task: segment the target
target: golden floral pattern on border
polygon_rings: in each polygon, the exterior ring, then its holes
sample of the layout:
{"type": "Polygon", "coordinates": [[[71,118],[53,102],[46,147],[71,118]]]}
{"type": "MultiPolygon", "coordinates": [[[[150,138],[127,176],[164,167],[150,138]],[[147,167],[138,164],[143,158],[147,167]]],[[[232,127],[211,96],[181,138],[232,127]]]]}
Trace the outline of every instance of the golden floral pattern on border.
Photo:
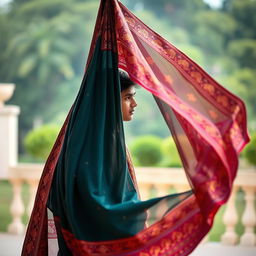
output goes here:
{"type": "Polygon", "coordinates": [[[37,245],[39,245],[39,249],[37,251],[37,256],[45,256],[48,249],[47,246],[47,237],[48,233],[47,226],[46,202],[50,188],[49,184],[51,184],[56,163],[62,146],[67,125],[69,119],[69,115],[68,115],[62,128],[55,143],[48,159],[46,163],[39,183],[38,190],[36,195],[34,207],[32,213],[32,217],[30,220],[27,232],[28,235],[25,237],[23,250],[21,255],[34,255],[33,253],[37,245]]]}
{"type": "MultiPolygon", "coordinates": [[[[126,25],[124,25],[123,20],[119,13],[116,13],[116,22],[120,25],[116,26],[123,29],[117,29],[118,40],[118,44],[122,44],[122,49],[126,48],[126,53],[118,55],[120,56],[119,62],[124,66],[130,66],[129,70],[140,70],[145,64],[140,62],[139,59],[143,59],[142,55],[136,58],[138,59],[132,63],[127,62],[127,58],[124,57],[128,53],[135,56],[134,52],[129,51],[134,39],[130,40],[123,39],[122,33],[124,33],[125,27],[128,25],[131,30],[152,47],[161,55],[168,60],[179,69],[179,70],[188,80],[192,82],[199,92],[206,96],[218,110],[221,104],[222,110],[219,110],[234,114],[234,120],[239,126],[240,130],[244,128],[244,122],[243,118],[237,118],[243,116],[244,106],[237,102],[235,98],[219,85],[187,57],[173,46],[159,36],[155,34],[142,23],[139,21],[120,4],[124,16],[126,21],[126,25]]],[[[134,78],[138,77],[139,81],[148,86],[149,90],[157,94],[157,92],[162,94],[161,98],[167,102],[173,102],[173,105],[178,106],[183,112],[186,111],[188,116],[191,116],[192,112],[195,112],[187,103],[179,101],[173,92],[167,90],[162,88],[161,84],[156,85],[150,84],[147,80],[148,76],[143,75],[143,73],[136,72],[134,78]]],[[[225,136],[220,136],[219,127],[213,123],[217,116],[212,111],[207,118],[212,118],[212,122],[201,115],[202,119],[204,119],[202,123],[198,123],[196,124],[205,131],[210,131],[209,135],[221,147],[225,144],[230,143],[230,140],[225,136]]],[[[238,149],[243,141],[243,136],[238,136],[233,144],[238,145],[238,149]]],[[[149,64],[153,65],[152,60],[149,64]]],[[[157,78],[154,82],[158,82],[157,78]]]]}
{"type": "MultiPolygon", "coordinates": [[[[151,255],[155,255],[164,256],[166,252],[173,253],[175,252],[177,256],[182,254],[185,249],[185,240],[190,240],[192,245],[195,242],[193,238],[196,233],[201,231],[201,225],[204,225],[202,217],[196,210],[189,218],[190,218],[189,224],[185,221],[180,225],[174,228],[176,221],[181,219],[178,212],[192,212],[196,205],[194,200],[196,199],[192,196],[183,202],[182,206],[178,206],[179,210],[176,213],[175,209],[166,216],[166,221],[165,219],[142,231],[135,236],[128,238],[121,239],[110,241],[90,242],[76,239],[69,231],[62,229],[62,232],[69,247],[75,255],[97,255],[112,256],[113,254],[128,253],[132,256],[151,255]],[[159,231],[166,235],[159,237],[159,231]],[[152,240],[153,244],[148,242],[152,240]],[[168,223],[168,226],[164,225],[168,223]],[[134,250],[135,248],[140,250],[134,250]]],[[[191,245],[186,244],[188,250],[191,245]]]]}
{"type": "MultiPolygon", "coordinates": [[[[222,104],[222,111],[226,111],[224,112],[235,115],[235,119],[234,119],[242,130],[245,130],[245,123],[237,116],[245,116],[245,109],[242,103],[237,101],[236,97],[229,93],[222,87],[217,83],[207,74],[195,64],[189,60],[189,58],[182,53],[169,43],[158,35],[155,34],[134,16],[130,13],[126,9],[121,3],[120,5],[121,9],[124,16],[130,29],[139,36],[143,40],[150,45],[159,53],[168,60],[174,65],[179,68],[179,70],[186,78],[192,82],[199,92],[206,96],[218,109],[219,107],[215,102],[222,104]],[[146,29],[147,33],[144,33],[146,29]]],[[[223,141],[219,143],[223,145],[223,141]]],[[[242,141],[241,139],[240,143],[241,145],[242,141]]],[[[117,15],[117,19],[119,18],[117,15]]]]}

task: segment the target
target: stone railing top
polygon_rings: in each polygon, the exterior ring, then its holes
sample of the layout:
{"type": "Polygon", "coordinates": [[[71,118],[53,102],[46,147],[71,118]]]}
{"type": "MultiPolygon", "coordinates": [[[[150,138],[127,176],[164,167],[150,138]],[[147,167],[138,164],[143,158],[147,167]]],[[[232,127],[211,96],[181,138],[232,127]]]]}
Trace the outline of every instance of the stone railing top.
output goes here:
{"type": "MultiPolygon", "coordinates": [[[[181,185],[188,184],[187,178],[183,168],[171,168],[149,167],[135,167],[136,175],[137,179],[139,183],[160,184],[168,184],[181,185]]],[[[15,166],[11,166],[9,170],[10,178],[22,178],[26,179],[31,178],[40,178],[44,165],[43,163],[36,164],[34,163],[20,163],[15,166]]],[[[234,184],[237,186],[256,187],[256,172],[251,169],[244,169],[239,171],[235,180],[234,184]]]]}
{"type": "MultiPolygon", "coordinates": [[[[137,179],[139,183],[163,184],[173,184],[175,185],[188,184],[188,183],[185,172],[184,172],[183,168],[168,168],[148,167],[137,167],[136,169],[135,167],[137,179]]],[[[234,186],[236,186],[241,187],[239,186],[248,187],[256,187],[256,171],[254,171],[254,169],[249,168],[247,169],[239,169],[237,176],[235,179],[234,186]]]]}
{"type": "Polygon", "coordinates": [[[238,172],[237,177],[235,179],[234,185],[237,186],[255,187],[256,187],[256,171],[255,171],[252,169],[243,169],[239,171],[238,172]]]}
{"type": "Polygon", "coordinates": [[[41,176],[44,166],[45,165],[41,163],[35,164],[37,163],[20,163],[16,165],[9,167],[9,176],[10,178],[14,178],[29,179],[29,178],[34,179],[39,179],[41,176]]]}
{"type": "Polygon", "coordinates": [[[149,167],[135,167],[136,176],[139,183],[143,183],[162,184],[177,184],[175,185],[182,184],[183,186],[184,182],[186,184],[188,183],[184,170],[181,168],[169,168],[149,167]]]}
{"type": "Polygon", "coordinates": [[[20,112],[20,107],[15,105],[2,105],[4,106],[0,106],[0,114],[3,115],[18,115],[20,112]]]}

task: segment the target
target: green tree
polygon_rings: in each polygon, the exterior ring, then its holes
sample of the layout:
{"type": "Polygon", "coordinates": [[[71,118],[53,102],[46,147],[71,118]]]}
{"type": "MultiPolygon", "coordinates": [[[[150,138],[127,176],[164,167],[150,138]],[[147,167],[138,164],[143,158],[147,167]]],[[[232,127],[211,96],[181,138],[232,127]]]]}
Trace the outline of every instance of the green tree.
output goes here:
{"type": "Polygon", "coordinates": [[[1,39],[0,48],[5,50],[0,52],[0,76],[2,82],[15,82],[17,86],[13,97],[10,102],[21,106],[20,127],[21,139],[32,126],[35,119],[39,117],[45,122],[53,121],[62,112],[67,113],[68,109],[78,90],[84,70],[86,55],[90,44],[93,26],[97,12],[98,2],[94,1],[88,1],[84,2],[76,0],[69,0],[64,2],[59,0],[29,0],[31,1],[14,0],[7,11],[0,13],[1,24],[0,29],[1,33],[7,31],[7,36],[1,39]]]}
{"type": "Polygon", "coordinates": [[[166,167],[182,167],[182,163],[177,149],[176,145],[172,136],[169,136],[162,141],[161,147],[163,154],[163,158],[162,165],[166,167]]]}
{"type": "Polygon", "coordinates": [[[202,0],[189,0],[191,1],[183,0],[157,0],[159,1],[151,0],[136,0],[132,1],[125,1],[129,7],[129,8],[134,9],[138,8],[139,4],[151,11],[158,17],[164,17],[168,20],[170,20],[172,24],[176,27],[191,28],[192,22],[191,22],[196,14],[201,11],[209,8],[207,4],[202,0]]]}
{"type": "Polygon", "coordinates": [[[229,55],[235,59],[238,62],[241,67],[245,67],[255,69],[256,67],[256,40],[254,39],[239,39],[231,41],[228,47],[228,51],[229,55]]]}
{"type": "Polygon", "coordinates": [[[252,135],[250,143],[246,146],[243,152],[244,156],[249,163],[255,167],[256,167],[256,157],[255,159],[256,151],[256,134],[255,131],[252,135]]]}
{"type": "Polygon", "coordinates": [[[240,97],[245,101],[247,108],[249,120],[250,122],[254,122],[255,118],[256,106],[255,101],[256,97],[255,82],[256,73],[255,70],[247,68],[243,68],[245,69],[240,69],[235,71],[233,74],[229,75],[222,80],[223,84],[226,85],[227,88],[240,97]]]}
{"type": "Polygon", "coordinates": [[[239,24],[236,30],[236,38],[256,38],[256,32],[255,34],[256,24],[255,14],[256,10],[256,1],[252,0],[224,0],[223,7],[223,11],[224,11],[230,14],[237,22],[239,24]]]}
{"type": "Polygon", "coordinates": [[[218,56],[222,55],[228,40],[232,37],[237,26],[236,22],[229,14],[223,13],[219,11],[213,10],[209,10],[205,11],[202,11],[196,15],[194,19],[195,23],[194,28],[194,32],[191,36],[191,40],[195,45],[200,46],[201,50],[207,54],[207,55],[218,56]]]}
{"type": "Polygon", "coordinates": [[[160,163],[160,162],[162,158],[161,143],[161,139],[158,137],[150,135],[146,135],[138,137],[133,142],[130,148],[131,148],[131,153],[135,162],[138,166],[155,166],[160,163]]]}
{"type": "MultiPolygon", "coordinates": [[[[17,86],[14,96],[11,100],[12,103],[20,105],[22,110],[20,118],[20,130],[21,138],[30,129],[35,119],[39,117],[45,122],[62,122],[77,93],[83,73],[87,50],[90,43],[99,1],[71,0],[13,0],[8,8],[0,9],[0,33],[5,36],[0,39],[0,72],[1,82],[15,82],[17,86]]],[[[247,0],[225,0],[223,7],[219,10],[213,9],[202,0],[163,0],[159,1],[151,0],[135,0],[133,1],[124,1],[144,22],[198,63],[226,86],[245,100],[249,111],[249,123],[255,121],[253,99],[256,89],[253,85],[253,80],[255,65],[255,40],[256,36],[255,23],[255,1],[247,0]]],[[[138,105],[133,122],[127,126],[128,135],[132,137],[142,134],[153,134],[163,137],[169,136],[169,132],[151,95],[138,90],[138,105]]]]}
{"type": "Polygon", "coordinates": [[[29,132],[26,136],[24,141],[26,152],[36,159],[40,160],[41,161],[45,161],[49,154],[53,146],[59,132],[60,129],[61,128],[55,125],[45,125],[40,127],[29,132]]]}

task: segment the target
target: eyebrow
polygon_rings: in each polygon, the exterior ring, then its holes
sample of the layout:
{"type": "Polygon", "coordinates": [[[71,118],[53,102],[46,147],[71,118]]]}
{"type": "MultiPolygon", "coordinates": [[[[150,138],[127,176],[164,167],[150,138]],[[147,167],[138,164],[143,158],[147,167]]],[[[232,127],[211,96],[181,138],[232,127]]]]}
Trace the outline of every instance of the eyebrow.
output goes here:
{"type": "Polygon", "coordinates": [[[131,96],[135,96],[136,94],[136,92],[132,93],[127,93],[124,95],[122,96],[124,97],[131,96]]]}

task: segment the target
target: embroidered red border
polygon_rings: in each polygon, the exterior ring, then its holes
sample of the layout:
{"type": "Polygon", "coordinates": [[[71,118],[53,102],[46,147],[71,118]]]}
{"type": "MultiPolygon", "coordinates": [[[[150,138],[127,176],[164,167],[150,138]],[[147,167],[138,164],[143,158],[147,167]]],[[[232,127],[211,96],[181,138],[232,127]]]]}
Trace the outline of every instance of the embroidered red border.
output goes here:
{"type": "MultiPolygon", "coordinates": [[[[130,238],[120,239],[109,241],[92,242],[76,239],[70,231],[62,229],[62,232],[69,248],[73,254],[78,256],[87,255],[97,256],[124,255],[132,255],[136,256],[149,255],[156,255],[151,251],[158,251],[158,255],[183,255],[196,246],[198,242],[208,230],[209,226],[204,222],[196,203],[194,195],[192,195],[166,215],[162,220],[143,230],[136,235],[130,238]]],[[[56,221],[60,221],[57,218],[56,221]]]]}

